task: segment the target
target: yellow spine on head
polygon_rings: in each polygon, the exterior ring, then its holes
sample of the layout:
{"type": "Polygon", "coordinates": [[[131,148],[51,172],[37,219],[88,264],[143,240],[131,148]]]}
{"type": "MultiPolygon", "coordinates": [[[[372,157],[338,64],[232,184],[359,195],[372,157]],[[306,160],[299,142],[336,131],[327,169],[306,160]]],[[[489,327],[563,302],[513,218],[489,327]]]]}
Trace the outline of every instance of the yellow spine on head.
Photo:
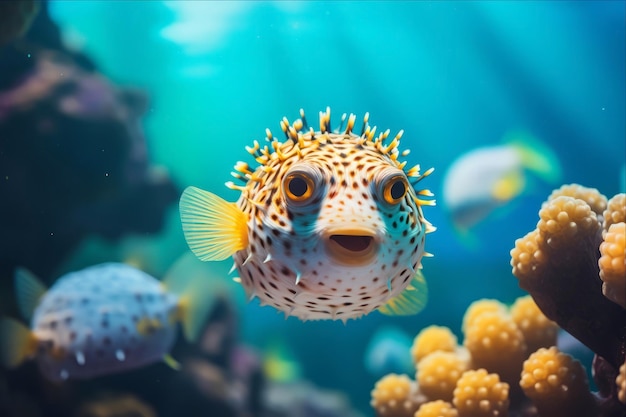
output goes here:
{"type": "Polygon", "coordinates": [[[185,237],[190,248],[197,257],[204,261],[216,261],[226,259],[238,251],[246,248],[248,244],[247,225],[247,217],[235,203],[228,202],[212,193],[193,187],[188,187],[183,193],[180,200],[180,214],[185,237]]]}

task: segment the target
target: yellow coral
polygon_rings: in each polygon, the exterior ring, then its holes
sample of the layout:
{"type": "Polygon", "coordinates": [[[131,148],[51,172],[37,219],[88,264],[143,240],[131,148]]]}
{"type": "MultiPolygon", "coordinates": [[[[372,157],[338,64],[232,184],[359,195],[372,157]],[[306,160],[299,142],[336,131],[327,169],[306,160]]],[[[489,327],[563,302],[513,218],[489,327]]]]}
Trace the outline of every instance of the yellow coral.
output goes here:
{"type": "Polygon", "coordinates": [[[600,225],[597,219],[597,215],[585,201],[565,196],[560,196],[544,203],[539,213],[540,220],[537,225],[537,229],[550,249],[557,250],[566,247],[578,242],[577,236],[589,236],[599,229],[600,225]]]}
{"type": "Polygon", "coordinates": [[[375,409],[377,417],[413,417],[420,405],[427,400],[420,396],[415,383],[407,375],[389,374],[379,380],[372,391],[370,404],[375,409]]]}
{"type": "Polygon", "coordinates": [[[468,359],[451,352],[437,351],[427,356],[417,364],[417,374],[416,378],[422,393],[430,400],[439,400],[451,401],[453,396],[453,392],[457,382],[460,377],[469,367],[468,359]]]}
{"type": "Polygon", "coordinates": [[[620,193],[611,198],[608,202],[608,205],[606,209],[603,213],[603,227],[604,231],[608,231],[609,227],[613,224],[622,222],[626,222],[626,194],[620,193]]]}
{"type": "Polygon", "coordinates": [[[582,365],[569,355],[561,352],[554,346],[547,349],[543,347],[534,353],[524,362],[520,385],[527,397],[531,399],[541,415],[557,417],[576,415],[593,415],[595,404],[593,397],[589,390],[586,374],[582,365]]]}
{"type": "Polygon", "coordinates": [[[594,188],[590,188],[577,184],[569,184],[561,186],[559,189],[553,191],[547,199],[549,201],[561,196],[564,196],[582,200],[587,203],[594,212],[599,215],[603,213],[607,206],[607,198],[596,189],[594,188]]]}
{"type": "Polygon", "coordinates": [[[473,366],[484,368],[492,372],[498,373],[503,380],[512,383],[518,380],[523,361],[527,356],[527,348],[522,333],[508,314],[490,312],[486,312],[477,317],[466,331],[464,343],[471,355],[473,366]]]}
{"type": "Polygon", "coordinates": [[[533,278],[541,274],[542,268],[547,261],[547,257],[544,251],[541,249],[539,244],[541,237],[538,230],[536,228],[523,237],[516,240],[514,248],[510,251],[511,257],[511,265],[513,268],[513,274],[521,280],[528,278],[533,278]]]}
{"type": "Polygon", "coordinates": [[[513,320],[522,333],[529,352],[533,352],[541,347],[549,347],[557,344],[557,340],[558,324],[548,319],[541,311],[530,295],[526,295],[517,299],[511,307],[510,313],[513,320]]]}
{"type": "Polygon", "coordinates": [[[626,361],[621,365],[619,369],[619,373],[616,378],[616,382],[618,393],[617,393],[619,401],[626,405],[626,361]]]}
{"type": "Polygon", "coordinates": [[[441,400],[437,400],[435,401],[431,401],[423,404],[415,414],[414,417],[458,417],[458,411],[453,407],[451,403],[441,400]]]}
{"type": "Polygon", "coordinates": [[[440,351],[454,352],[457,347],[457,338],[448,327],[432,325],[421,330],[415,338],[411,350],[411,354],[415,364],[419,363],[424,357],[433,352],[440,351]]]}
{"type": "Polygon", "coordinates": [[[600,250],[601,256],[598,262],[600,270],[600,277],[603,282],[602,290],[604,295],[612,301],[626,308],[626,223],[621,222],[612,224],[605,235],[604,241],[600,244],[600,250]]]}
{"type": "Polygon", "coordinates": [[[473,302],[466,310],[463,318],[463,322],[462,327],[464,333],[470,324],[471,325],[475,318],[485,312],[491,312],[506,313],[506,306],[498,300],[492,299],[482,299],[473,302]]]}
{"type": "Polygon", "coordinates": [[[466,371],[460,378],[454,391],[454,396],[453,403],[458,411],[459,417],[504,417],[508,416],[509,399],[509,385],[505,382],[501,382],[499,376],[492,373],[490,374],[484,369],[466,371]]]}

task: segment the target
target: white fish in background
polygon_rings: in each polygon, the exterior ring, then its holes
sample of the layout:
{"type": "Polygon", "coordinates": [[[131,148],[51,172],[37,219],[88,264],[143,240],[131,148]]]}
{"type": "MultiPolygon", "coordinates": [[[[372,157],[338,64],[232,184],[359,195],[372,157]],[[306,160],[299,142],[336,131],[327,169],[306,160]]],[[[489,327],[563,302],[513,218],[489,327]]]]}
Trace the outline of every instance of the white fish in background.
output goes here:
{"type": "Polygon", "coordinates": [[[502,145],[477,148],[462,155],[451,164],[444,176],[443,195],[444,206],[456,227],[462,231],[466,231],[484,219],[497,208],[504,205],[525,192],[528,188],[529,179],[528,174],[532,173],[550,184],[559,183],[561,175],[560,164],[555,154],[544,144],[528,134],[518,132],[508,136],[502,145]]]}
{"type": "Polygon", "coordinates": [[[213,278],[199,268],[200,261],[189,255],[181,258],[172,268],[163,283],[144,272],[128,265],[119,263],[104,263],[64,275],[48,290],[30,273],[24,269],[17,269],[15,280],[18,303],[25,319],[32,317],[30,329],[13,319],[0,318],[0,360],[5,367],[14,367],[31,358],[37,359],[43,374],[50,380],[85,379],[136,368],[162,360],[175,367],[177,363],[167,355],[177,336],[177,323],[182,323],[185,336],[192,341],[198,334],[206,316],[213,306],[214,295],[222,289],[222,277],[213,278]]]}

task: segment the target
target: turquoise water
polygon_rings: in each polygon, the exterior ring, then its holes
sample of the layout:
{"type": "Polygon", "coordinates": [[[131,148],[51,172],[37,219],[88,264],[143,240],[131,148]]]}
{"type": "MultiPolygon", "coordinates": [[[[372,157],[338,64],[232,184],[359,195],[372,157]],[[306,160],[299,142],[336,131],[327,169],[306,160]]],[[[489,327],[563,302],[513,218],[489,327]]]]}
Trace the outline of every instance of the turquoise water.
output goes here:
{"type": "MultiPolygon", "coordinates": [[[[265,127],[280,134],[279,120],[284,116],[293,121],[302,107],[314,122],[318,112],[330,107],[337,121],[340,113],[370,114],[370,123],[382,129],[404,130],[403,145],[411,150],[408,160],[436,171],[422,183],[440,196],[445,171],[458,156],[481,146],[496,145],[510,130],[526,130],[555,150],[562,168],[562,183],[577,183],[597,188],[609,197],[621,190],[625,150],[625,45],[624,2],[513,2],[501,1],[471,2],[356,2],[273,2],[51,1],[50,14],[61,27],[65,41],[91,56],[103,72],[118,84],[141,87],[149,93],[150,103],[144,122],[151,162],[166,168],[179,186],[196,185],[234,201],[238,193],[223,187],[236,160],[251,161],[244,147],[265,137],[265,127]]],[[[354,406],[369,416],[369,393],[378,376],[368,373],[363,362],[367,343],[377,329],[390,323],[413,335],[431,323],[449,326],[459,333],[462,314],[471,301],[485,297],[510,302],[524,293],[511,273],[509,252],[516,240],[535,226],[539,205],[556,185],[533,180],[521,196],[474,228],[471,245],[456,233],[442,205],[424,208],[426,216],[439,230],[427,237],[426,249],[436,255],[424,261],[424,273],[429,283],[430,303],[424,312],[415,317],[391,318],[375,313],[360,320],[348,322],[301,322],[294,318],[286,320],[270,308],[240,300],[242,340],[262,351],[272,339],[284,343],[300,366],[302,376],[321,387],[345,392],[354,406]]],[[[139,256],[152,273],[161,274],[186,248],[176,206],[169,209],[166,226],[158,235],[128,237],[114,245],[94,238],[83,243],[61,269],[68,270],[103,261],[139,256]]]]}

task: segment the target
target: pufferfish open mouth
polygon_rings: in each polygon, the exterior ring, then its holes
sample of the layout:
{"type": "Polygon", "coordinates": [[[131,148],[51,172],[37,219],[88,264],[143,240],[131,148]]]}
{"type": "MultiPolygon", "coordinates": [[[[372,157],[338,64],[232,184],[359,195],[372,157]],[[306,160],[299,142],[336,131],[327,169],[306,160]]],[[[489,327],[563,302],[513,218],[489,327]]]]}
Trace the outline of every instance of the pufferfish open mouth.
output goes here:
{"type": "Polygon", "coordinates": [[[370,262],[374,257],[377,251],[377,243],[374,235],[360,231],[336,231],[336,233],[329,234],[326,239],[326,247],[328,255],[338,262],[343,264],[358,265],[364,264],[370,262]]]}

